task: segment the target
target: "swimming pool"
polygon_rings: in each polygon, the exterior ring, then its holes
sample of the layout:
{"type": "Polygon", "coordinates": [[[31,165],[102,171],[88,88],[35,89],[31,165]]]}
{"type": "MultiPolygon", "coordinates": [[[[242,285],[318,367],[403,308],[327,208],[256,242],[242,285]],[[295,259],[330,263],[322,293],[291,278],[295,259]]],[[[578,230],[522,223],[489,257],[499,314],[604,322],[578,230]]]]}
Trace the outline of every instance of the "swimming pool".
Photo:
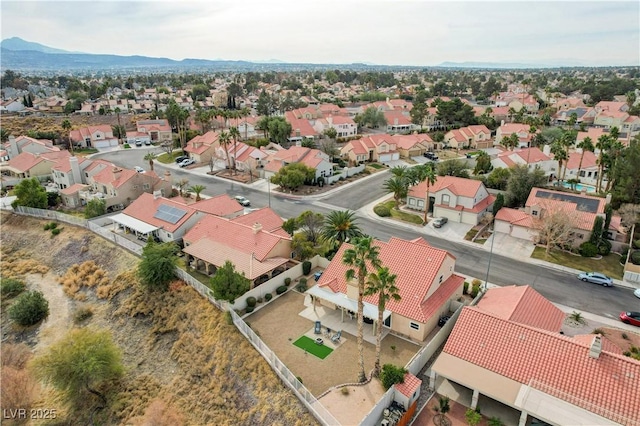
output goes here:
{"type": "MultiPolygon", "coordinates": [[[[575,190],[582,192],[582,191],[595,193],[596,191],[595,187],[590,185],[582,184],[578,183],[574,185],[575,190]]],[[[566,181],[563,182],[563,187],[570,189],[572,188],[572,185],[566,181]]]]}

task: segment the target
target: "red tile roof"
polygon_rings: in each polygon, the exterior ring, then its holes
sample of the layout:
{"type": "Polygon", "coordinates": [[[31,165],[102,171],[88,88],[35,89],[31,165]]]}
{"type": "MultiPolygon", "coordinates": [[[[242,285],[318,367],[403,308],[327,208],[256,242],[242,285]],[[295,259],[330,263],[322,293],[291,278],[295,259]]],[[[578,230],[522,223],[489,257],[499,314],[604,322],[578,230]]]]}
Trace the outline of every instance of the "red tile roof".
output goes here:
{"type": "MultiPolygon", "coordinates": [[[[438,279],[437,274],[446,257],[456,258],[444,250],[437,249],[424,243],[424,241],[408,241],[393,237],[386,243],[375,239],[374,244],[380,248],[379,257],[383,265],[389,268],[391,272],[397,275],[396,285],[399,289],[401,301],[389,300],[386,304],[386,309],[408,318],[424,323],[430,318],[424,314],[431,311],[430,305],[425,308],[425,298],[434,285],[438,285],[438,279]]],[[[329,287],[332,291],[347,294],[347,285],[345,274],[349,267],[342,262],[344,251],[354,246],[344,242],[323,273],[318,283],[321,287],[329,287]]],[[[365,301],[377,306],[377,295],[364,297],[365,301]]],[[[462,285],[463,279],[458,284],[462,285]]]]}
{"type": "Polygon", "coordinates": [[[482,310],[493,314],[497,317],[538,328],[554,332],[559,332],[565,318],[565,313],[550,302],[531,287],[527,285],[523,286],[514,286],[501,287],[489,289],[476,306],[482,310]]]}
{"type": "Polygon", "coordinates": [[[404,377],[403,383],[395,384],[395,389],[405,396],[411,398],[416,391],[420,388],[422,381],[412,374],[407,372],[404,377]]]}
{"type": "Polygon", "coordinates": [[[274,232],[279,230],[284,222],[282,218],[274,211],[269,206],[253,211],[245,215],[239,216],[232,219],[233,222],[240,223],[248,226],[252,226],[256,223],[260,223],[265,231],[274,232]]]}
{"type": "Polygon", "coordinates": [[[531,216],[524,212],[525,211],[504,207],[497,212],[494,220],[504,221],[516,225],[528,227],[531,227],[533,224],[531,216]]]}
{"type": "MultiPolygon", "coordinates": [[[[71,171],[71,167],[69,159],[71,158],[71,156],[60,159],[52,168],[52,169],[65,173],[70,173],[71,171]]],[[[75,157],[78,159],[78,163],[79,165],[85,162],[86,161],[91,161],[84,157],[75,157]]]]}
{"type": "Polygon", "coordinates": [[[580,199],[597,201],[597,206],[595,212],[583,211],[580,203],[568,201],[561,201],[561,197],[564,193],[547,189],[537,188],[533,188],[530,193],[525,205],[527,207],[536,206],[540,206],[544,209],[551,210],[562,210],[570,214],[573,219],[575,228],[591,231],[597,214],[604,214],[604,209],[606,202],[605,198],[594,197],[581,194],[570,194],[574,197],[580,199]],[[557,198],[544,198],[536,196],[540,190],[552,194],[557,194],[557,198]]]}
{"type": "Polygon", "coordinates": [[[92,177],[93,181],[99,183],[106,185],[110,185],[115,188],[119,188],[132,178],[137,175],[136,171],[128,169],[122,169],[118,167],[107,167],[92,177]]]}
{"type": "MultiPolygon", "coordinates": [[[[438,176],[435,183],[430,185],[429,191],[430,195],[442,190],[447,189],[457,196],[472,198],[474,198],[483,185],[482,181],[451,176],[438,176]]],[[[426,192],[427,182],[423,181],[417,185],[411,187],[409,194],[412,196],[425,198],[426,192]]]]}
{"type": "Polygon", "coordinates": [[[638,395],[638,381],[640,377],[640,362],[628,357],[607,351],[606,343],[597,359],[590,356],[590,345],[585,343],[583,338],[574,339],[566,336],[500,318],[476,307],[464,307],[442,352],[526,385],[531,385],[538,389],[590,411],[597,407],[605,410],[596,413],[605,417],[623,416],[628,420],[621,423],[640,422],[640,399],[638,395]]]}
{"type": "Polygon", "coordinates": [[[191,204],[190,207],[198,211],[219,216],[227,216],[242,212],[243,208],[237,201],[225,194],[221,195],[201,200],[201,201],[191,204]]]}
{"type": "Polygon", "coordinates": [[[89,185],[78,183],[72,185],[67,188],[62,189],[60,192],[64,195],[72,195],[78,192],[79,191],[87,189],[89,185]]]}
{"type": "Polygon", "coordinates": [[[566,164],[566,168],[569,170],[577,170],[580,164],[582,170],[583,169],[591,168],[597,166],[597,159],[596,155],[592,152],[588,151],[584,151],[583,153],[575,152],[570,153],[569,159],[566,164]]]}
{"type": "Polygon", "coordinates": [[[181,203],[161,197],[156,198],[151,194],[147,193],[143,193],[126,208],[123,213],[151,225],[161,228],[166,231],[172,233],[181,227],[189,219],[196,213],[196,210],[181,203]],[[154,217],[160,205],[165,205],[177,208],[187,212],[181,219],[174,224],[154,217]]]}

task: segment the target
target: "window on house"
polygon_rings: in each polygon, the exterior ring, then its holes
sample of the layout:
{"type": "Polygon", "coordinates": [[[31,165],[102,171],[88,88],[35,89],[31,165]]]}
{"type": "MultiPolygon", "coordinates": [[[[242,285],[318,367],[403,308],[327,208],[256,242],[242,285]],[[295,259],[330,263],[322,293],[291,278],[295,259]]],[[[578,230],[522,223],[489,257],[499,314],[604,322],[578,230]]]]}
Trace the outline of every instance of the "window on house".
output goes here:
{"type": "Polygon", "coordinates": [[[420,325],[416,323],[412,322],[410,322],[410,327],[413,329],[418,330],[420,329],[420,325]]]}
{"type": "Polygon", "coordinates": [[[439,283],[442,283],[443,279],[443,275],[440,275],[439,279],[439,283]]]}
{"type": "Polygon", "coordinates": [[[531,212],[532,216],[538,216],[538,212],[535,210],[534,210],[531,212]]]}
{"type": "Polygon", "coordinates": [[[444,204],[448,204],[450,201],[450,195],[446,194],[443,194],[442,197],[442,203],[444,204]]]}
{"type": "Polygon", "coordinates": [[[143,189],[146,190],[150,189],[150,184],[146,183],[144,184],[143,185],[143,189]]]}
{"type": "Polygon", "coordinates": [[[584,238],[583,234],[577,234],[578,239],[583,239],[584,238]]]}

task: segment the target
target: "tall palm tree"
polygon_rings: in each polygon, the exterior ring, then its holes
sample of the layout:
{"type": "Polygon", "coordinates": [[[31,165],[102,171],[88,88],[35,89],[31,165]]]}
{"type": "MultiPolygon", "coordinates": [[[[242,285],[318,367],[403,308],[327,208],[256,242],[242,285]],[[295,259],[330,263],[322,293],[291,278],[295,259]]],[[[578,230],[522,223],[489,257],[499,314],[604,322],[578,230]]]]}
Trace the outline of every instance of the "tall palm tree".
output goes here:
{"type": "Polygon", "coordinates": [[[324,239],[333,242],[334,245],[339,245],[346,241],[362,236],[362,233],[359,227],[356,223],[355,212],[347,210],[342,211],[332,211],[326,215],[321,234],[324,239]]]}
{"type": "Polygon", "coordinates": [[[551,146],[550,151],[554,154],[554,158],[558,163],[558,172],[557,179],[560,185],[562,182],[562,177],[563,163],[567,160],[567,156],[565,148],[561,141],[562,140],[556,140],[551,146]]]}
{"type": "Polygon", "coordinates": [[[401,176],[393,176],[384,182],[383,187],[388,191],[393,193],[395,204],[395,209],[399,209],[400,204],[401,200],[407,196],[408,190],[408,181],[405,177],[401,176]]]}
{"type": "Polygon", "coordinates": [[[206,187],[202,185],[194,185],[188,188],[189,192],[192,192],[196,194],[196,198],[195,201],[197,202],[201,200],[200,193],[206,189],[206,187]]]}
{"type": "MultiPolygon", "coordinates": [[[[116,107],[113,111],[116,115],[117,117],[118,127],[122,129],[120,117],[121,109],[118,107],[116,107]]],[[[119,144],[121,144],[123,143],[121,137],[119,140],[119,144]]]]}
{"type": "Polygon", "coordinates": [[[436,182],[437,176],[434,168],[433,163],[428,163],[423,165],[415,167],[415,178],[414,183],[426,181],[427,184],[425,198],[425,203],[424,224],[428,223],[427,217],[430,205],[430,186],[436,182]]]}
{"type": "Polygon", "coordinates": [[[601,190],[602,180],[604,172],[605,162],[605,152],[611,144],[610,136],[604,134],[599,137],[597,142],[595,148],[599,150],[599,155],[597,160],[598,170],[598,176],[596,186],[596,192],[599,192],[601,190]]]}
{"type": "Polygon", "coordinates": [[[221,146],[224,148],[228,165],[228,168],[231,169],[231,164],[228,150],[228,146],[231,140],[231,138],[229,132],[227,132],[223,130],[224,131],[221,131],[219,135],[218,140],[221,146]]]}
{"type": "Polygon", "coordinates": [[[358,380],[363,383],[366,379],[364,363],[364,301],[365,281],[369,273],[369,267],[376,271],[381,265],[379,258],[379,247],[373,244],[373,237],[367,236],[363,236],[353,239],[353,247],[346,250],[343,255],[343,263],[351,267],[346,272],[346,278],[349,282],[357,277],[358,287],[358,297],[357,304],[358,308],[357,317],[357,325],[358,331],[357,344],[359,355],[359,369],[358,380]]]}
{"type": "Polygon", "coordinates": [[[562,179],[564,181],[566,173],[568,162],[570,155],[570,149],[576,142],[577,133],[574,129],[564,133],[561,139],[563,146],[565,147],[567,164],[566,164],[563,172],[562,179]]]}
{"type": "Polygon", "coordinates": [[[233,171],[235,175],[237,172],[236,160],[237,152],[237,140],[240,136],[240,132],[236,126],[232,126],[229,130],[229,134],[233,139],[234,156],[233,167],[233,171]]]}
{"type": "Polygon", "coordinates": [[[264,136],[265,140],[269,138],[269,126],[270,118],[267,116],[261,117],[257,124],[258,128],[263,131],[264,136]]]}
{"type": "Polygon", "coordinates": [[[387,301],[392,300],[398,301],[402,298],[399,293],[399,288],[395,285],[397,276],[389,271],[389,267],[383,267],[378,269],[377,273],[370,274],[365,291],[365,295],[378,295],[378,316],[376,332],[376,358],[374,366],[374,375],[378,376],[380,372],[380,361],[383,315],[387,301]]]}
{"type": "Polygon", "coordinates": [[[595,148],[593,142],[591,138],[587,136],[582,141],[577,144],[577,148],[583,149],[582,150],[578,168],[577,177],[579,180],[584,156],[586,151],[593,152],[595,148]]]}
{"type": "Polygon", "coordinates": [[[605,192],[609,191],[613,185],[614,181],[613,176],[613,172],[615,168],[617,162],[621,155],[624,148],[623,144],[617,139],[612,139],[608,149],[605,162],[607,179],[607,184],[605,188],[605,192]]]}
{"type": "Polygon", "coordinates": [[[154,169],[154,160],[157,156],[156,154],[152,152],[148,152],[144,157],[143,159],[148,161],[149,162],[150,170],[153,171],[154,169]]]}
{"type": "Polygon", "coordinates": [[[72,156],[73,154],[73,144],[70,138],[69,133],[72,127],[72,125],[69,119],[64,119],[61,124],[61,128],[67,133],[67,138],[69,142],[69,145],[72,156]]]}

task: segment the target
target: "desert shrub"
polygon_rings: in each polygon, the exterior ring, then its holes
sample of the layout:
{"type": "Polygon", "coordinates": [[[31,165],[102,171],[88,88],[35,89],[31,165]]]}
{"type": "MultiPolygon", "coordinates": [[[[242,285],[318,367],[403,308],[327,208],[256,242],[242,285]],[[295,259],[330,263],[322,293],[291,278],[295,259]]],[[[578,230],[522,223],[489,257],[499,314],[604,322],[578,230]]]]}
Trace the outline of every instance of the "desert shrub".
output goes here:
{"type": "Polygon", "coordinates": [[[640,251],[635,251],[631,254],[630,259],[630,260],[633,264],[637,265],[640,265],[640,251]]]}
{"type": "Polygon", "coordinates": [[[256,299],[258,304],[262,303],[263,302],[263,298],[261,297],[259,297],[256,299]]]}
{"type": "Polygon", "coordinates": [[[288,278],[285,278],[284,283],[284,285],[288,287],[289,286],[291,282],[291,278],[290,277],[286,277],[288,278]]]}
{"type": "Polygon", "coordinates": [[[46,231],[51,229],[50,226],[50,224],[48,223],[44,225],[43,229],[46,231]]]}
{"type": "Polygon", "coordinates": [[[93,316],[93,309],[90,307],[80,307],[75,313],[73,318],[75,323],[77,324],[82,322],[88,319],[93,316]]]}
{"type": "Polygon", "coordinates": [[[265,300],[268,302],[269,301],[273,298],[273,295],[271,293],[267,293],[265,296],[265,300]]]}
{"type": "Polygon", "coordinates": [[[304,286],[305,290],[307,287],[307,282],[308,282],[306,278],[300,278],[299,282],[299,286],[300,285],[304,286]]]}
{"type": "Polygon", "coordinates": [[[504,425],[503,421],[499,418],[494,416],[489,419],[487,423],[488,425],[489,426],[504,426],[504,425]]]}
{"type": "Polygon", "coordinates": [[[585,242],[580,245],[580,252],[581,256],[586,257],[593,257],[597,255],[598,251],[598,249],[596,245],[590,242],[585,242]]]}
{"type": "Polygon", "coordinates": [[[36,291],[31,291],[21,295],[9,309],[9,315],[11,319],[21,326],[32,326],[48,316],[49,312],[49,305],[42,292],[36,291]]]}
{"type": "Polygon", "coordinates": [[[60,234],[61,230],[61,228],[54,228],[56,229],[52,229],[51,234],[52,232],[52,236],[56,236],[56,235],[60,234]]]}
{"type": "Polygon", "coordinates": [[[286,286],[278,286],[276,290],[276,294],[280,295],[286,292],[287,288],[286,286]]]}
{"type": "Polygon", "coordinates": [[[80,264],[75,264],[69,268],[65,274],[58,280],[63,287],[65,293],[77,300],[83,300],[85,296],[79,293],[82,287],[101,287],[109,284],[109,280],[106,271],[102,269],[93,261],[87,261],[80,264]]]}
{"type": "Polygon", "coordinates": [[[480,413],[475,410],[471,408],[469,408],[465,413],[465,418],[467,422],[470,426],[474,426],[478,424],[479,424],[482,419],[482,417],[480,413]]]}
{"type": "Polygon", "coordinates": [[[304,261],[302,265],[303,273],[303,275],[307,275],[310,273],[312,265],[311,262],[307,261],[304,261]]]}
{"type": "Polygon", "coordinates": [[[302,385],[303,383],[303,381],[301,377],[300,376],[296,376],[296,378],[302,385]]]}
{"type": "Polygon", "coordinates": [[[623,332],[621,335],[621,337],[625,340],[629,340],[629,336],[625,333],[623,332]]]}
{"type": "Polygon", "coordinates": [[[469,282],[467,282],[465,281],[463,285],[463,294],[468,294],[469,282]]]}
{"type": "Polygon", "coordinates": [[[472,280],[472,286],[477,286],[479,287],[482,283],[482,281],[476,278],[472,280]]]}
{"type": "Polygon", "coordinates": [[[633,248],[636,249],[640,249],[640,239],[636,240],[634,240],[633,243],[633,248]]]}
{"type": "Polygon", "coordinates": [[[606,256],[611,253],[612,246],[611,242],[607,240],[603,239],[599,242],[597,249],[599,255],[606,256]]]}
{"type": "Polygon", "coordinates": [[[52,230],[57,228],[58,224],[56,222],[53,222],[49,223],[49,229],[51,229],[52,230]]]}
{"type": "Polygon", "coordinates": [[[16,279],[10,278],[2,279],[0,286],[0,292],[2,301],[3,300],[9,299],[14,297],[21,293],[26,288],[25,284],[21,281],[16,279]]]}
{"type": "Polygon", "coordinates": [[[374,213],[380,217],[389,217],[391,214],[389,207],[383,204],[379,204],[374,207],[374,213]]]}
{"type": "Polygon", "coordinates": [[[392,364],[383,364],[382,370],[380,374],[380,378],[385,389],[388,389],[395,384],[404,382],[404,377],[407,372],[406,368],[396,366],[392,364]]]}
{"type": "Polygon", "coordinates": [[[251,296],[246,298],[246,302],[249,307],[255,307],[257,301],[255,297],[251,296]]]}
{"type": "Polygon", "coordinates": [[[597,328],[592,331],[592,334],[598,334],[604,336],[606,334],[604,330],[600,328],[597,328]]]}
{"type": "Polygon", "coordinates": [[[246,309],[246,313],[251,313],[253,312],[255,308],[252,306],[248,306],[246,309]]]}
{"type": "Polygon", "coordinates": [[[27,369],[19,369],[7,366],[3,366],[0,374],[2,382],[2,387],[0,387],[0,393],[2,400],[3,412],[6,409],[5,420],[8,424],[19,424],[18,422],[14,423],[11,422],[9,415],[10,410],[25,409],[28,414],[36,398],[37,383],[30,373],[27,369]]]}
{"type": "Polygon", "coordinates": [[[472,287],[470,294],[471,297],[474,298],[477,296],[480,291],[480,283],[474,283],[473,282],[472,287]]]}
{"type": "Polygon", "coordinates": [[[349,388],[345,386],[346,387],[341,388],[341,391],[342,395],[348,396],[350,393],[349,388]]]}
{"type": "Polygon", "coordinates": [[[296,289],[300,292],[304,292],[308,289],[307,288],[306,284],[298,284],[296,287],[296,289]]]}

